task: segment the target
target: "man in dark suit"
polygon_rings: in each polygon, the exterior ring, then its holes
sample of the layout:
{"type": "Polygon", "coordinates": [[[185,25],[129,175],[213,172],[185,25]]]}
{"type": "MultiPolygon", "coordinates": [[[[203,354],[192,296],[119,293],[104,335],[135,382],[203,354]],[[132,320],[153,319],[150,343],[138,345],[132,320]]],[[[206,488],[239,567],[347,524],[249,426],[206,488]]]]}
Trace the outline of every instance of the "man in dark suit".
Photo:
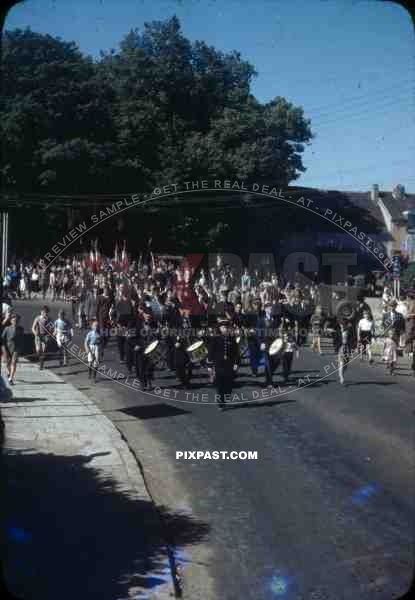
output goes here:
{"type": "Polygon", "coordinates": [[[146,310],[142,310],[137,320],[136,327],[135,344],[134,348],[135,356],[135,364],[137,377],[140,381],[143,390],[149,390],[152,386],[153,375],[155,366],[152,361],[152,357],[144,353],[149,344],[157,339],[157,327],[150,310],[146,310]]]}
{"type": "Polygon", "coordinates": [[[175,346],[174,361],[176,372],[176,376],[181,385],[186,389],[190,388],[189,387],[192,374],[192,364],[189,356],[186,350],[188,346],[185,339],[184,339],[179,336],[176,339],[175,346]]]}
{"type": "Polygon", "coordinates": [[[234,377],[237,369],[239,356],[238,347],[235,337],[230,332],[228,320],[222,319],[218,321],[219,329],[219,334],[212,338],[211,344],[209,346],[209,361],[213,363],[215,371],[215,379],[217,390],[217,401],[221,411],[225,404],[225,395],[230,395],[232,391],[234,377]]]}
{"type": "Polygon", "coordinates": [[[258,370],[261,358],[260,343],[261,343],[258,331],[265,326],[262,322],[262,318],[263,314],[260,299],[253,300],[251,311],[245,316],[245,325],[248,329],[247,339],[249,352],[251,370],[254,377],[258,377],[258,370]]]}
{"type": "Polygon", "coordinates": [[[397,303],[394,299],[389,306],[389,310],[383,315],[382,324],[385,330],[391,330],[393,333],[393,338],[398,345],[401,334],[405,332],[405,320],[402,314],[396,311],[397,303]]]}
{"type": "Polygon", "coordinates": [[[278,318],[273,312],[273,306],[271,302],[266,302],[264,311],[258,320],[257,325],[257,335],[260,342],[260,349],[263,353],[265,365],[265,385],[272,386],[273,380],[273,376],[276,366],[273,355],[272,357],[269,352],[271,344],[277,336],[278,324],[278,318]]]}

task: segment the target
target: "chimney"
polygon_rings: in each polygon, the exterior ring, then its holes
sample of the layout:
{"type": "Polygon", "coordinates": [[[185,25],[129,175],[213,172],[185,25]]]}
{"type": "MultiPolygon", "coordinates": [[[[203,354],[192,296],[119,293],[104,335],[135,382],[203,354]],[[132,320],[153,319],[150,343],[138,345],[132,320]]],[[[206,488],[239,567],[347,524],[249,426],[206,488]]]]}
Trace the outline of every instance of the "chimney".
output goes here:
{"type": "Polygon", "coordinates": [[[403,185],[399,184],[393,189],[392,194],[393,198],[398,201],[403,201],[405,197],[405,189],[403,185]]]}
{"type": "Polygon", "coordinates": [[[379,195],[379,187],[377,184],[373,184],[372,189],[370,193],[372,202],[373,202],[376,206],[378,201],[379,195]]]}

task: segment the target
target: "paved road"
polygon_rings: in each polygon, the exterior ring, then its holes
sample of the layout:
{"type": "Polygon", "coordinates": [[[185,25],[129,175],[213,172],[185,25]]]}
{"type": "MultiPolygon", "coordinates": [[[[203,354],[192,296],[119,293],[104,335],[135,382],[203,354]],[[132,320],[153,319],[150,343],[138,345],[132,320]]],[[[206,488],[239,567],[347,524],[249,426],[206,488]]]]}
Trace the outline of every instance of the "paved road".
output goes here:
{"type": "MultiPolygon", "coordinates": [[[[165,388],[176,389],[176,380],[168,373],[162,373],[156,382],[162,389],[158,396],[147,394],[103,377],[94,387],[89,384],[85,366],[75,360],[65,369],[53,368],[92,397],[120,429],[141,461],[150,491],[156,502],[208,524],[210,531],[200,531],[200,542],[177,547],[177,558],[184,572],[185,597],[195,600],[266,600],[276,598],[313,600],[390,599],[406,592],[411,582],[414,560],[414,422],[415,380],[403,362],[396,376],[389,376],[379,362],[373,366],[355,360],[347,372],[348,387],[341,387],[331,366],[333,355],[317,356],[306,350],[295,364],[290,386],[261,399],[263,391],[258,382],[242,371],[234,400],[246,398],[251,402],[235,402],[222,414],[212,405],[213,391],[208,387],[205,373],[195,380],[193,393],[209,393],[210,402],[187,402],[166,398],[165,388]],[[258,460],[174,460],[177,450],[250,450],[258,452],[258,460]]],[[[17,306],[27,327],[35,307],[21,301],[17,306]]],[[[120,369],[114,348],[109,347],[104,361],[114,369],[120,369]]],[[[168,527],[174,541],[175,523],[167,523],[168,527]]]]}

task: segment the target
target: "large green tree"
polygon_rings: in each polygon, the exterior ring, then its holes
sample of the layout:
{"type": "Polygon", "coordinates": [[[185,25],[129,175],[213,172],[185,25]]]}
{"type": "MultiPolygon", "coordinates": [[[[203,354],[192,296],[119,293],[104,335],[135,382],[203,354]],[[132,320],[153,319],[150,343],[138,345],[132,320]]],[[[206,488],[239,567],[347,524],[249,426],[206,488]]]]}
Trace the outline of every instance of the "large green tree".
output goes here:
{"type": "Polygon", "coordinates": [[[3,165],[3,177],[7,189],[27,192],[40,191],[78,192],[99,191],[99,181],[108,179],[108,167],[115,153],[116,138],[110,108],[115,97],[112,89],[98,81],[96,67],[91,59],[82,55],[73,42],[66,42],[48,35],[41,35],[25,29],[5,33],[3,51],[3,112],[1,120],[1,128],[4,160],[3,165]]]}
{"type": "MultiPolygon", "coordinates": [[[[5,33],[3,62],[4,90],[1,131],[5,158],[2,169],[3,181],[7,190],[69,194],[112,192],[117,193],[141,192],[167,183],[210,178],[272,181],[273,185],[285,187],[303,172],[302,151],[312,138],[310,124],[302,110],[280,96],[263,105],[251,93],[252,80],[256,75],[255,68],[236,51],[224,53],[202,41],[191,42],[184,36],[177,16],[165,21],[147,22],[141,32],[134,28],[122,39],[118,50],[103,53],[97,62],[82,54],[75,43],[25,30],[16,30],[5,33]]],[[[197,211],[170,213],[166,222],[158,216],[159,239],[174,240],[174,232],[181,231],[180,239],[194,240],[206,245],[226,244],[231,231],[233,237],[243,237],[242,221],[236,210],[225,214],[198,215],[197,211]]],[[[142,236],[157,213],[141,212],[139,216],[130,215],[127,226],[142,236]]],[[[60,213],[55,222],[65,221],[60,213]]]]}

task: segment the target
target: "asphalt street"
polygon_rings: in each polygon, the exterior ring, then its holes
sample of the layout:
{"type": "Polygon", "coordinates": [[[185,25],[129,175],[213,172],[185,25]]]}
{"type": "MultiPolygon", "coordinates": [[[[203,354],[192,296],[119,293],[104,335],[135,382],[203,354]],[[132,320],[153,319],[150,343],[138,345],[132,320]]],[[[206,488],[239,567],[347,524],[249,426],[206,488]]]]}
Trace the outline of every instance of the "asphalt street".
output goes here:
{"type": "MultiPolygon", "coordinates": [[[[86,365],[72,357],[68,367],[60,368],[53,359],[46,364],[93,399],[122,432],[141,463],[148,488],[156,504],[185,513],[209,525],[209,532],[201,531],[199,543],[176,548],[176,558],[183,572],[185,597],[195,600],[267,600],[278,598],[293,600],[355,600],[400,598],[410,587],[414,564],[414,420],[415,380],[404,358],[395,376],[388,375],[377,357],[374,366],[354,360],[346,373],[346,388],[339,385],[331,347],[326,345],[322,357],[306,348],[294,362],[292,376],[287,386],[280,384],[281,374],[275,376],[275,389],[271,393],[262,386],[263,378],[253,379],[246,368],[242,367],[229,408],[221,413],[213,403],[214,392],[204,371],[197,373],[188,396],[178,389],[174,373],[157,372],[156,391],[150,394],[99,374],[96,385],[88,382],[86,365]],[[176,451],[258,451],[258,460],[176,460],[176,451]]],[[[42,303],[15,302],[27,332],[42,303]]],[[[125,364],[120,366],[114,341],[110,343],[103,363],[125,374],[125,364]]],[[[166,523],[174,546],[175,523],[166,523]]],[[[52,317],[58,312],[55,304],[52,317]]]]}

